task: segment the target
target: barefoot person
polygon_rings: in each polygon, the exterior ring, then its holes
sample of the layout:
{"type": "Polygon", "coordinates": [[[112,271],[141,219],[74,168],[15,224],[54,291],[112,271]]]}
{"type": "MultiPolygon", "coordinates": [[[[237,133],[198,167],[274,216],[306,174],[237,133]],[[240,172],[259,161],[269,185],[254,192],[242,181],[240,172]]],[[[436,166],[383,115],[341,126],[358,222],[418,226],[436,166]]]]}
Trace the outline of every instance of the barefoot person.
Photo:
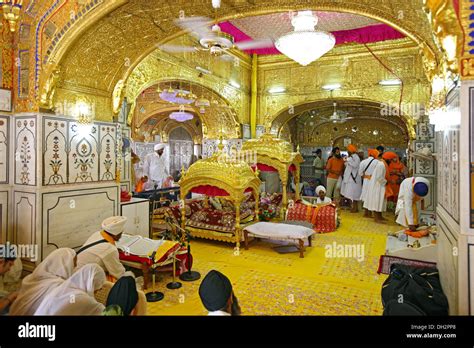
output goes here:
{"type": "MultiPolygon", "coordinates": [[[[368,158],[361,161],[359,168],[359,174],[363,181],[362,189],[360,199],[365,204],[366,199],[369,185],[371,178],[377,164],[377,158],[379,154],[377,150],[373,149],[368,149],[368,158]]],[[[364,217],[372,218],[372,213],[368,209],[364,207],[364,217]]]]}
{"type": "Polygon", "coordinates": [[[347,148],[349,156],[345,162],[346,167],[344,172],[341,189],[341,195],[352,201],[351,213],[358,213],[358,202],[360,199],[362,188],[362,184],[361,177],[359,174],[360,159],[357,153],[357,147],[351,143],[347,148]]]}
{"type": "Polygon", "coordinates": [[[386,171],[386,165],[382,158],[382,154],[379,154],[377,160],[373,161],[376,163],[375,167],[368,184],[367,189],[366,195],[364,203],[364,208],[374,213],[375,222],[380,223],[385,223],[386,219],[382,217],[382,212],[386,210],[385,187],[388,181],[385,179],[386,171]]]}

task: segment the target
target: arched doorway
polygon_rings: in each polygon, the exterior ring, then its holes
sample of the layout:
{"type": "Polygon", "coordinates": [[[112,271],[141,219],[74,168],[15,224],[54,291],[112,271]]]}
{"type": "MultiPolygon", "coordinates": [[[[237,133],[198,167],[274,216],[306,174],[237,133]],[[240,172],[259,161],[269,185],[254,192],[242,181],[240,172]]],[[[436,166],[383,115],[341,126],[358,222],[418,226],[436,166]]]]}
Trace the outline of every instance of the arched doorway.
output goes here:
{"type": "Polygon", "coordinates": [[[187,169],[191,163],[193,159],[194,151],[194,143],[192,137],[187,130],[183,127],[179,126],[170,132],[169,136],[170,158],[170,174],[175,176],[177,171],[179,172],[183,166],[187,169]]]}

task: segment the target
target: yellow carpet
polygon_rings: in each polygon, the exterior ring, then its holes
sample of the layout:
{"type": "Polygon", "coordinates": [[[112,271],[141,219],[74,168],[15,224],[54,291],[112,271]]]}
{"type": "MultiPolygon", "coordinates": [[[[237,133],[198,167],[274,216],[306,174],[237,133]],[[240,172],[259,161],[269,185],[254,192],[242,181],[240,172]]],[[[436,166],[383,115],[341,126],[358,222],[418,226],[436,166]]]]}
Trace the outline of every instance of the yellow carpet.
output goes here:
{"type": "MultiPolygon", "coordinates": [[[[201,240],[192,241],[192,250],[195,262],[193,268],[201,273],[202,277],[210,270],[215,269],[225,274],[231,281],[241,306],[243,315],[381,315],[383,310],[380,299],[381,286],[386,276],[377,274],[379,256],[385,253],[386,236],[388,232],[400,230],[399,226],[392,222],[385,225],[375,224],[372,219],[363,218],[361,214],[353,214],[343,211],[341,215],[341,225],[335,233],[315,234],[312,247],[306,247],[305,258],[299,258],[299,253],[278,254],[272,247],[276,245],[260,241],[251,242],[249,250],[241,250],[240,255],[235,256],[232,245],[225,243],[201,240]],[[338,245],[358,245],[364,247],[364,261],[359,261],[353,257],[326,257],[325,245],[333,245],[334,241],[338,245]]],[[[171,275],[161,276],[155,288],[166,295],[163,301],[148,304],[148,315],[205,315],[206,311],[202,305],[198,293],[200,280],[193,282],[183,282],[183,287],[176,290],[168,290],[165,285],[171,280],[171,275]]],[[[394,221],[394,216],[387,214],[389,221],[394,221]]]]}

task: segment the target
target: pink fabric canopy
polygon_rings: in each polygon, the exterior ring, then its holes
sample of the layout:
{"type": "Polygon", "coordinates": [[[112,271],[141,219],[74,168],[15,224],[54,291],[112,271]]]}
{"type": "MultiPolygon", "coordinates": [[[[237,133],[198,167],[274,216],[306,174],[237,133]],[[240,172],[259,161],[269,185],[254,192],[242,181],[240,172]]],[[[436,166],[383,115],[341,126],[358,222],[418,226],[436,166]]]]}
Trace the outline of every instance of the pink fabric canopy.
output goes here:
{"type": "MultiPolygon", "coordinates": [[[[362,44],[381,41],[399,39],[405,37],[405,36],[387,24],[379,24],[350,30],[345,30],[332,32],[336,39],[336,45],[348,43],[358,43],[362,44]]],[[[236,43],[243,41],[248,41],[253,39],[231,23],[229,22],[224,22],[219,24],[222,31],[233,36],[236,43]]],[[[244,51],[249,54],[266,55],[282,54],[274,47],[269,48],[246,50],[244,51]]]]}

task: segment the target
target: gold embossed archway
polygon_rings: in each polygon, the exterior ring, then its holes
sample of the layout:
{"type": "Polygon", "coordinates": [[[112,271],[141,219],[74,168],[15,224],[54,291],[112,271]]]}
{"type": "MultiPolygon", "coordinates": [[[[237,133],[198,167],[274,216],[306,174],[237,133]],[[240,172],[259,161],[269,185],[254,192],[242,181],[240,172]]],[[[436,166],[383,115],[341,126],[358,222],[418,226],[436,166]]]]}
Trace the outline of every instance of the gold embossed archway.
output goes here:
{"type": "MultiPolygon", "coordinates": [[[[291,120],[298,117],[306,111],[319,108],[330,109],[323,116],[327,118],[332,114],[332,103],[335,102],[341,107],[356,107],[365,108],[368,110],[373,110],[370,117],[361,116],[367,118],[371,118],[390,123],[399,128],[403,134],[406,134],[408,139],[414,139],[415,135],[415,131],[414,127],[420,115],[411,114],[409,115],[404,113],[395,105],[386,104],[382,101],[367,100],[359,98],[356,99],[347,97],[340,97],[338,98],[314,100],[309,102],[303,102],[293,106],[291,110],[287,107],[279,111],[275,116],[271,117],[272,121],[269,125],[272,133],[280,135],[285,125],[291,120]]],[[[415,107],[412,110],[417,111],[415,107]]]]}
{"type": "Polygon", "coordinates": [[[129,115],[130,123],[134,129],[141,127],[148,119],[154,115],[168,113],[182,109],[182,111],[188,111],[199,117],[202,127],[202,136],[209,139],[216,139],[222,136],[229,139],[241,137],[240,123],[234,110],[229,101],[213,89],[192,80],[174,79],[167,78],[165,79],[153,79],[154,82],[147,83],[147,87],[140,90],[130,90],[129,98],[136,96],[133,108],[129,115]],[[198,107],[193,104],[185,105],[181,107],[176,104],[172,104],[162,100],[156,90],[159,85],[162,90],[177,84],[183,87],[182,88],[190,90],[199,97],[203,96],[210,102],[210,106],[205,108],[205,112],[201,113],[198,107]]]}

